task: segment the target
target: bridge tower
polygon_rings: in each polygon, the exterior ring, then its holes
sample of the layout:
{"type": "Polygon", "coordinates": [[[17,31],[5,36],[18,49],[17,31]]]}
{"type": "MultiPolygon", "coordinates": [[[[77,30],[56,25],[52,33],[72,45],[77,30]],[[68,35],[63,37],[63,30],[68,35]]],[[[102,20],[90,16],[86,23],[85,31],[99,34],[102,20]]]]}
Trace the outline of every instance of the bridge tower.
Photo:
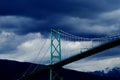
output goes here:
{"type": "MultiPolygon", "coordinates": [[[[52,65],[56,63],[57,62],[61,61],[61,45],[60,36],[60,32],[56,30],[52,29],[51,30],[51,42],[50,46],[51,44],[50,48],[51,46],[50,55],[50,64],[52,65]]],[[[50,80],[63,80],[62,73],[62,67],[56,69],[50,68],[50,80]]]]}

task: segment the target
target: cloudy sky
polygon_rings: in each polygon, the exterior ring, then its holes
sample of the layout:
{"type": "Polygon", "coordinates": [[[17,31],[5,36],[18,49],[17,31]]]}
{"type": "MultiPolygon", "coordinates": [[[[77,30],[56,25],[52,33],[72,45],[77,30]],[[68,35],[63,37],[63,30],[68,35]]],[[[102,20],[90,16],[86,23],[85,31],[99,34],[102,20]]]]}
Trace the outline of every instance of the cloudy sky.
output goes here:
{"type": "MultiPolygon", "coordinates": [[[[76,35],[84,37],[100,37],[107,36],[120,33],[120,0],[99,0],[101,1],[95,0],[43,0],[0,0],[0,59],[7,59],[20,61],[25,62],[47,63],[49,62],[49,47],[50,45],[48,36],[51,28],[58,29],[58,28],[70,33],[76,35]],[[35,59],[38,53],[42,53],[39,55],[39,60],[33,60],[35,59]],[[46,58],[42,59],[43,55],[46,58]],[[41,54],[45,52],[47,54],[41,54]]],[[[66,66],[65,67],[77,70],[87,71],[91,71],[104,69],[107,67],[113,67],[120,66],[120,52],[119,47],[117,47],[110,50],[101,53],[71,64],[66,66]]],[[[71,41],[66,42],[65,40],[62,45],[64,46],[64,43],[67,43],[66,47],[63,47],[64,48],[64,52],[68,51],[69,54],[71,47],[72,45],[73,47],[71,48],[75,48],[75,46],[77,50],[80,46],[76,46],[80,43],[75,43],[75,44],[71,41]],[[65,50],[67,46],[69,49],[65,50]]]]}

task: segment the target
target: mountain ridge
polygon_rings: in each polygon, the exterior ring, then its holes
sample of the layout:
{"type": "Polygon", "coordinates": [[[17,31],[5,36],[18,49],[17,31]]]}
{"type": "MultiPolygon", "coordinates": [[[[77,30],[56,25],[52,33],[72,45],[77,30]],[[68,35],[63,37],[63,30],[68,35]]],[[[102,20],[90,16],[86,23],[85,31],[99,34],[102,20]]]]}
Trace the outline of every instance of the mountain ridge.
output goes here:
{"type": "MultiPolygon", "coordinates": [[[[34,64],[26,62],[21,62],[6,60],[0,60],[0,80],[19,80],[23,75],[30,65],[34,65],[32,67],[38,66],[36,65],[38,64],[34,64]]],[[[103,77],[89,73],[75,71],[73,70],[64,69],[62,70],[63,72],[63,76],[64,80],[118,80],[118,79],[107,77],[103,77]]],[[[49,80],[49,71],[47,71],[40,75],[35,77],[36,78],[30,79],[33,80],[41,80],[39,79],[45,80],[49,80]]],[[[46,66],[44,65],[39,65],[39,69],[43,68],[44,67],[46,66]]]]}
{"type": "Polygon", "coordinates": [[[89,72],[90,73],[101,76],[107,77],[111,77],[116,78],[120,80],[120,67],[117,67],[111,68],[108,67],[104,70],[99,71],[89,72]]]}

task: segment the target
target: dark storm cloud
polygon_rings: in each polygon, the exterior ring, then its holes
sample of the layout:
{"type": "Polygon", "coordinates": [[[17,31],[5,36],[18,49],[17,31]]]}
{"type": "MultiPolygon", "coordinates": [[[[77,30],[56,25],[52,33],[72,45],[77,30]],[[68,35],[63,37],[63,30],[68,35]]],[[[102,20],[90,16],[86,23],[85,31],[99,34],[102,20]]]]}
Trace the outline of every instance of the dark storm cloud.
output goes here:
{"type": "MultiPolygon", "coordinates": [[[[23,22],[16,25],[16,23],[12,23],[6,24],[8,23],[7,20],[5,26],[1,25],[0,28],[7,30],[9,29],[10,30],[16,33],[21,34],[26,34],[32,32],[47,32],[49,31],[51,27],[56,29],[59,28],[69,32],[75,33],[77,34],[89,32],[88,34],[93,34],[97,32],[99,33],[101,31],[96,31],[96,28],[93,33],[91,26],[95,27],[95,26],[100,24],[103,23],[102,26],[107,26],[112,22],[106,22],[106,25],[103,25],[104,23],[100,21],[96,22],[96,18],[102,13],[109,11],[112,11],[117,9],[120,7],[119,2],[120,2],[119,0],[115,1],[111,0],[103,0],[99,1],[95,0],[90,1],[88,0],[75,0],[77,1],[69,0],[58,0],[60,1],[52,0],[53,1],[47,0],[11,0],[13,1],[5,0],[1,0],[0,3],[0,15],[3,16],[18,16],[32,19],[35,21],[28,22],[30,21],[26,22],[24,19],[23,22]],[[79,19],[87,19],[91,22],[85,23],[84,21],[84,25],[82,22],[85,20],[81,21],[79,19]],[[70,22],[74,22],[74,20],[71,20],[72,16],[76,20],[75,24],[70,22]],[[87,24],[86,27],[84,27],[86,23],[87,24]],[[77,20],[77,18],[79,18],[78,21],[77,20]],[[67,16],[68,18],[65,17],[67,16]],[[40,22],[43,21],[42,23],[40,22]],[[65,22],[68,21],[67,23],[65,22]],[[20,26],[17,25],[22,25],[20,26]],[[79,31],[76,31],[77,30],[79,31]]],[[[19,20],[19,17],[15,18],[12,19],[19,20]]],[[[102,34],[105,34],[103,31],[102,34]]]]}
{"type": "Polygon", "coordinates": [[[45,18],[52,15],[67,15],[72,16],[87,17],[87,18],[89,17],[93,17],[100,12],[111,10],[117,8],[118,8],[119,3],[120,1],[107,0],[103,0],[99,1],[95,0],[90,1],[88,0],[78,0],[74,1],[70,0],[58,0],[60,1],[52,0],[53,1],[47,0],[11,0],[13,1],[5,0],[1,0],[0,3],[0,14],[3,15],[19,15],[30,16],[36,18],[45,18]]]}
{"type": "Polygon", "coordinates": [[[19,15],[28,16],[40,19],[41,18],[46,18],[53,15],[65,15],[76,16],[85,17],[89,17],[94,16],[91,14],[95,14],[97,12],[101,12],[102,9],[105,9],[96,5],[96,3],[94,4],[90,2],[92,1],[73,1],[65,0],[67,1],[61,0],[57,1],[55,0],[49,1],[51,0],[19,0],[21,1],[17,0],[11,0],[13,1],[6,0],[2,0],[4,1],[0,1],[0,14],[3,15],[19,15]]]}

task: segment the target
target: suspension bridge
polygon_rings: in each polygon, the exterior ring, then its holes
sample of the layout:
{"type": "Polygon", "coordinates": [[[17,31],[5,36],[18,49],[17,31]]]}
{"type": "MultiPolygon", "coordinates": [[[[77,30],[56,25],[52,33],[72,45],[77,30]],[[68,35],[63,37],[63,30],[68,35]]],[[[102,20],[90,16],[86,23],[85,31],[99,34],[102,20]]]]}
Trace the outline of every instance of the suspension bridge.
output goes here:
{"type": "MultiPolygon", "coordinates": [[[[35,67],[32,72],[33,73],[28,73],[32,65],[30,65],[30,67],[25,72],[22,77],[17,80],[30,80],[36,76],[37,76],[43,73],[44,72],[49,70],[50,72],[50,80],[61,80],[65,79],[63,78],[61,73],[62,69],[63,66],[78,60],[80,60],[84,58],[88,57],[95,54],[98,54],[98,52],[101,52],[106,50],[120,45],[120,36],[119,34],[108,36],[97,38],[89,38],[76,36],[61,30],[57,30],[51,29],[50,40],[50,46],[46,51],[48,52],[50,48],[50,54],[49,52],[50,60],[50,64],[45,67],[42,69],[36,69],[40,66],[35,67]],[[59,71],[55,70],[58,69],[59,71]],[[68,51],[69,50],[71,51],[68,51]]],[[[46,42],[44,43],[43,44],[43,45],[41,49],[44,48],[46,42]]],[[[44,57],[41,58],[44,59],[44,57]]]]}

